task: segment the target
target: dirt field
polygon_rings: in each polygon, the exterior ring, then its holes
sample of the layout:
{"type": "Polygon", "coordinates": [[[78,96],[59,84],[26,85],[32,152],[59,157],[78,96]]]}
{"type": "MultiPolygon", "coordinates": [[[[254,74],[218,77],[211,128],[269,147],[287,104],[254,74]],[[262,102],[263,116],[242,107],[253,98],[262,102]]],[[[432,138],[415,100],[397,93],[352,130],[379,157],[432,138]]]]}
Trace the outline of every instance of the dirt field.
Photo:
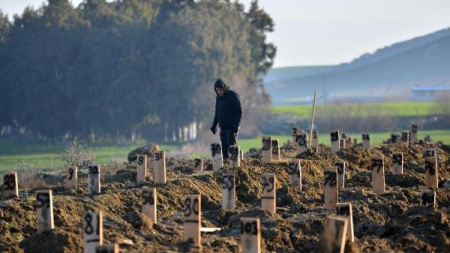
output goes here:
{"type": "Polygon", "coordinates": [[[372,148],[370,152],[362,150],[360,145],[340,151],[337,155],[331,153],[329,148],[322,146],[319,153],[306,152],[298,155],[290,150],[288,146],[282,149],[282,161],[262,165],[259,151],[246,154],[240,169],[231,169],[226,166],[225,171],[236,174],[236,211],[221,211],[221,176],[224,171],[214,172],[210,161],[205,161],[205,171],[193,174],[194,161],[169,159],[166,164],[168,182],[164,185],[155,185],[150,173],[150,181],[145,183],[135,183],[136,174],[133,165],[124,165],[116,174],[103,177],[100,196],[87,196],[86,178],[81,177],[78,191],[66,191],[61,180],[41,187],[27,190],[29,197],[10,200],[0,199],[0,252],[83,252],[83,216],[90,211],[104,211],[104,243],[119,243],[122,252],[240,252],[240,217],[261,217],[262,252],[316,252],[323,233],[325,217],[336,212],[323,209],[323,167],[332,165],[334,160],[341,159],[346,161],[347,180],[344,189],[339,192],[339,202],[352,202],[355,234],[355,242],[346,244],[346,252],[450,252],[450,227],[448,218],[450,209],[450,153],[437,149],[439,168],[439,185],[436,209],[420,205],[420,191],[425,188],[424,175],[424,157],[425,145],[415,144],[408,149],[397,145],[385,145],[372,148]],[[183,241],[184,218],[182,214],[184,195],[201,194],[202,227],[219,227],[221,231],[210,233],[202,233],[202,246],[195,246],[191,243],[183,241]],[[36,234],[35,191],[40,189],[53,189],[55,230],[36,234]],[[262,173],[275,173],[278,181],[277,196],[277,214],[272,214],[259,208],[262,189],[260,178],[262,173]],[[385,154],[386,194],[373,194],[371,186],[370,157],[375,154],[385,154]],[[141,192],[143,186],[157,187],[158,223],[154,224],[141,216],[141,192]],[[301,158],[303,191],[289,186],[286,161],[295,157],[301,158]],[[391,161],[393,152],[404,152],[404,175],[392,175],[391,161]]]}

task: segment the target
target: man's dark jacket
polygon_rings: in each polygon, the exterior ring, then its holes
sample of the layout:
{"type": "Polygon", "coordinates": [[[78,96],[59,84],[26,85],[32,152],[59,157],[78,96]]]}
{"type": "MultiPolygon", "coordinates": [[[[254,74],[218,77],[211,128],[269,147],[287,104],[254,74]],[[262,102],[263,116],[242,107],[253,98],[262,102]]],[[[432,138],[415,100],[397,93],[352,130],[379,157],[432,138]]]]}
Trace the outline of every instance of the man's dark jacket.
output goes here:
{"type": "Polygon", "coordinates": [[[219,87],[224,90],[224,94],[221,98],[218,94],[216,97],[216,102],[215,115],[213,124],[213,128],[216,128],[218,123],[222,130],[231,130],[234,132],[238,132],[241,120],[242,114],[242,108],[239,96],[237,93],[229,89],[229,88],[224,82],[219,79],[215,84],[214,89],[219,87]]]}

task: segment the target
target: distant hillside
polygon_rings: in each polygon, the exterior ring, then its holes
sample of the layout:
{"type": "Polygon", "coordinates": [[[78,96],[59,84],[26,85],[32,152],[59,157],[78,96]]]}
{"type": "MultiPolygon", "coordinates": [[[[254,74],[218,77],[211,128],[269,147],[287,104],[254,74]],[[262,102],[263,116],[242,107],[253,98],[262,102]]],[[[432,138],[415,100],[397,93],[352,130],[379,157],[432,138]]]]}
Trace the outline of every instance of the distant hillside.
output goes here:
{"type": "Polygon", "coordinates": [[[411,88],[417,85],[427,86],[450,85],[450,28],[441,31],[397,44],[378,50],[373,54],[367,54],[349,63],[336,66],[330,66],[320,69],[312,67],[306,68],[316,72],[310,74],[301,67],[295,68],[289,68],[292,74],[290,79],[286,74],[283,78],[266,78],[266,88],[275,104],[279,104],[283,101],[292,101],[310,96],[314,90],[318,91],[320,97],[340,97],[344,96],[363,97],[385,96],[409,98],[411,94],[411,88]],[[298,75],[292,70],[299,69],[298,75]]]}

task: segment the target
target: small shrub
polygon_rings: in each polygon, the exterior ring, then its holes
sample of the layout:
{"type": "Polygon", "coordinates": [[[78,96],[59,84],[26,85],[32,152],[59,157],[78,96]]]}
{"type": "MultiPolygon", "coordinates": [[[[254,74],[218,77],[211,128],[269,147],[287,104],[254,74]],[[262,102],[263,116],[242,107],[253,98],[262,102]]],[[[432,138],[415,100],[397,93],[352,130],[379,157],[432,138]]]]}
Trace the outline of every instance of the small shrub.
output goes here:
{"type": "Polygon", "coordinates": [[[66,162],[68,166],[76,166],[80,168],[83,167],[87,167],[88,165],[93,163],[95,158],[95,155],[92,148],[88,148],[87,145],[83,145],[78,143],[76,138],[74,138],[72,142],[68,145],[67,146],[65,150],[61,155],[61,159],[66,162]]]}

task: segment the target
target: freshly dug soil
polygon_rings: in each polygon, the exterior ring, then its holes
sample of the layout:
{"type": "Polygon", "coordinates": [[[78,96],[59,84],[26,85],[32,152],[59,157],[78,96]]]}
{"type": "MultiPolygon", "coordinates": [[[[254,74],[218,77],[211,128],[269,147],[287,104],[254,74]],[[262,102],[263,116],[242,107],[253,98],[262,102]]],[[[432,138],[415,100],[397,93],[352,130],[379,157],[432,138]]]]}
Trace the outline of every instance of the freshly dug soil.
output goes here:
{"type": "Polygon", "coordinates": [[[263,252],[317,252],[324,228],[325,217],[336,214],[323,208],[323,167],[332,165],[336,159],[346,160],[347,178],[344,188],[339,191],[339,202],[352,202],[355,237],[355,242],[346,244],[346,252],[450,252],[450,227],[449,223],[450,199],[450,187],[449,152],[437,148],[439,159],[439,185],[436,208],[420,206],[420,191],[425,188],[424,177],[424,153],[427,148],[424,144],[414,144],[409,149],[396,145],[382,145],[365,152],[360,144],[333,155],[326,146],[321,146],[319,153],[305,152],[297,155],[289,146],[282,147],[282,161],[276,161],[270,164],[262,164],[258,149],[246,154],[240,168],[230,168],[226,165],[224,170],[213,172],[211,161],[206,160],[204,172],[194,173],[194,161],[169,158],[166,164],[168,182],[164,185],[154,183],[150,171],[149,182],[135,183],[136,172],[133,166],[126,165],[114,175],[105,175],[102,179],[101,195],[87,196],[86,179],[80,179],[78,191],[64,190],[63,182],[49,183],[46,188],[53,190],[54,215],[55,229],[37,235],[34,205],[36,189],[27,190],[29,197],[10,200],[0,197],[0,252],[83,252],[83,217],[88,212],[101,210],[104,214],[104,243],[119,243],[122,252],[240,252],[240,217],[260,217],[263,252]],[[202,246],[183,241],[184,218],[182,214],[184,195],[201,194],[202,227],[219,227],[221,231],[202,234],[202,246]],[[259,208],[262,189],[260,178],[263,173],[275,173],[278,182],[277,193],[277,214],[272,214],[259,208]],[[384,154],[387,194],[374,194],[371,188],[370,157],[375,154],[384,154]],[[236,174],[236,211],[221,211],[221,176],[224,172],[236,174]],[[153,224],[141,215],[141,194],[143,186],[157,187],[158,223],[153,224]],[[287,160],[301,158],[303,190],[290,186],[287,171],[287,160]],[[404,152],[404,175],[392,175],[391,159],[393,152],[404,152]]]}

